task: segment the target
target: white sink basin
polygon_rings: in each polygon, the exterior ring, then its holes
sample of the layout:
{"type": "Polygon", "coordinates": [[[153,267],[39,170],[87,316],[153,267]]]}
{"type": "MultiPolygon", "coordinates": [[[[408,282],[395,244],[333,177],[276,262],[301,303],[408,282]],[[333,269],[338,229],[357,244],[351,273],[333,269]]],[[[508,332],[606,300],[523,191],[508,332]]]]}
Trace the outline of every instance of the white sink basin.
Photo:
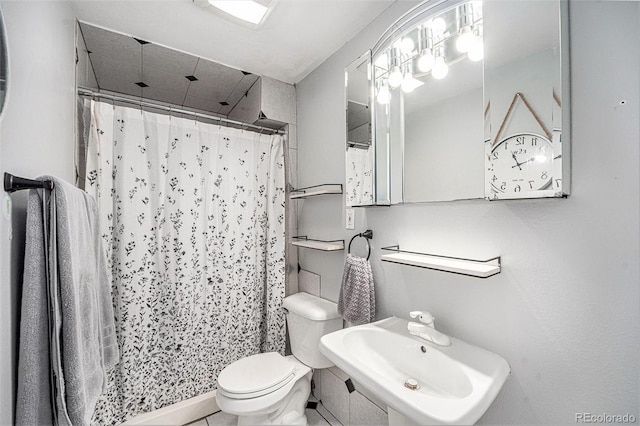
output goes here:
{"type": "Polygon", "coordinates": [[[498,394],[510,372],[510,366],[501,356],[451,337],[451,346],[441,347],[409,334],[406,320],[392,317],[374,323],[348,328],[323,336],[320,343],[320,351],[336,365],[386,403],[391,410],[418,424],[473,424],[482,416],[498,394]],[[409,378],[418,382],[418,388],[414,390],[404,386],[409,378]]]}

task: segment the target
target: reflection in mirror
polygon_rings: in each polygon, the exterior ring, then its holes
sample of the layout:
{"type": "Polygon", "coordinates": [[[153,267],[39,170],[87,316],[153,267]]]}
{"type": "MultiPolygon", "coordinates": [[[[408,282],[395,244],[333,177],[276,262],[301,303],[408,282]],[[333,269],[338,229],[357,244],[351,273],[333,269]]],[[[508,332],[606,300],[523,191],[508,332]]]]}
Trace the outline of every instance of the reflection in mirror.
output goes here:
{"type": "Polygon", "coordinates": [[[485,3],[485,41],[486,47],[485,70],[485,104],[487,108],[485,119],[486,182],[485,195],[487,199],[545,197],[562,196],[568,194],[568,182],[563,181],[563,175],[568,178],[568,170],[563,171],[563,165],[568,168],[568,126],[563,126],[563,114],[568,115],[568,96],[562,95],[569,85],[562,81],[563,73],[568,73],[568,64],[563,65],[562,55],[567,53],[561,47],[562,1],[522,1],[515,3],[507,1],[493,1],[485,3]]]}
{"type": "Polygon", "coordinates": [[[378,200],[386,200],[392,204],[403,202],[447,201],[459,199],[482,198],[484,191],[483,142],[483,36],[484,26],[481,2],[450,1],[431,6],[427,3],[422,4],[396,24],[396,30],[382,42],[373,57],[375,94],[375,123],[378,200]]]}
{"type": "Polygon", "coordinates": [[[347,131],[346,138],[346,179],[345,194],[347,206],[357,206],[372,205],[374,201],[373,181],[374,177],[373,162],[374,150],[372,145],[371,128],[371,113],[369,105],[370,83],[370,52],[367,52],[348,66],[345,70],[346,114],[346,127],[347,131]]]}

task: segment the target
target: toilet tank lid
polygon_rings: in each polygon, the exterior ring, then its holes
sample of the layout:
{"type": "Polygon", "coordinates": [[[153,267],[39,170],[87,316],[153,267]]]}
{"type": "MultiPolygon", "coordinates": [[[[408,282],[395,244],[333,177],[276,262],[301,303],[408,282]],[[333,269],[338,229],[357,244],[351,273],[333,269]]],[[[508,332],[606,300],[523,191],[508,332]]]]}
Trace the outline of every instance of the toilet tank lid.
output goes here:
{"type": "Polygon", "coordinates": [[[320,298],[304,292],[299,292],[285,298],[283,304],[284,308],[305,318],[318,321],[334,319],[340,317],[337,308],[337,304],[328,300],[320,298]]]}

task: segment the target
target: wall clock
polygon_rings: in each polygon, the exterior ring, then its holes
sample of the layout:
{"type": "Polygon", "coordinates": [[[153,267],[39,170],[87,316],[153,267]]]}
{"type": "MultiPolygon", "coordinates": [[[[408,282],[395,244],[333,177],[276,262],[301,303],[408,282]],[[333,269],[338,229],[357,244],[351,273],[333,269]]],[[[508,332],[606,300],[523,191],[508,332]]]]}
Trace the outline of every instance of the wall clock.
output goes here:
{"type": "Polygon", "coordinates": [[[485,145],[486,163],[485,184],[485,198],[490,200],[553,197],[566,197],[568,193],[568,184],[562,180],[568,173],[568,164],[563,157],[562,132],[560,128],[549,129],[535,112],[523,94],[517,92],[495,138],[486,140],[485,145]],[[541,131],[527,131],[517,132],[505,137],[500,137],[506,123],[512,120],[509,116],[517,100],[521,100],[541,131]]]}

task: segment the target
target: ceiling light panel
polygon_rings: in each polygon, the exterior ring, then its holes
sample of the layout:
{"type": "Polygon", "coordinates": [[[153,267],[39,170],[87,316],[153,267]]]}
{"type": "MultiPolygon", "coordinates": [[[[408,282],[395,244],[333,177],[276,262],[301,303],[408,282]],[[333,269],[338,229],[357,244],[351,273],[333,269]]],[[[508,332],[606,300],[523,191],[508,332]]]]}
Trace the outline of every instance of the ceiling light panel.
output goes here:
{"type": "Polygon", "coordinates": [[[211,5],[234,17],[250,23],[256,25],[260,24],[269,10],[269,2],[262,1],[242,0],[208,0],[211,5]]]}

